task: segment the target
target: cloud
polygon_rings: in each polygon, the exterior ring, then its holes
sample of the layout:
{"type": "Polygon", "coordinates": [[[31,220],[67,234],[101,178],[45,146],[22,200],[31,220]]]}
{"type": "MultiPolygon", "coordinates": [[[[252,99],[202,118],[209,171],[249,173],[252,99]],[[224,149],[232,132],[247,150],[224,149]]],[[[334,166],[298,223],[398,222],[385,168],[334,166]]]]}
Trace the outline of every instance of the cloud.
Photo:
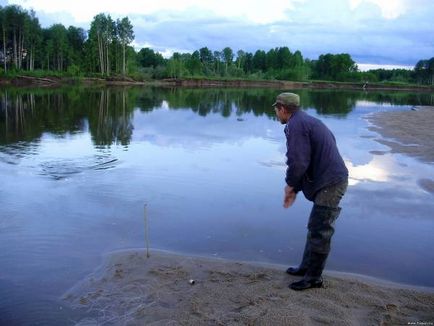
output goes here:
{"type": "Polygon", "coordinates": [[[403,0],[392,0],[394,1],[386,0],[349,0],[351,9],[354,10],[358,8],[362,3],[370,3],[374,4],[380,8],[383,17],[387,19],[394,19],[400,16],[406,12],[407,8],[407,1],[403,0]]]}
{"type": "Polygon", "coordinates": [[[19,4],[28,9],[34,8],[43,25],[47,26],[59,21],[65,24],[77,25],[86,29],[94,16],[100,12],[109,13],[115,18],[128,15],[133,24],[136,38],[133,45],[137,49],[143,46],[150,47],[168,57],[174,52],[191,52],[205,46],[213,50],[220,50],[227,46],[236,51],[240,49],[251,52],[287,45],[292,51],[300,50],[304,56],[314,60],[323,53],[349,53],[357,63],[407,65],[415,65],[418,60],[432,57],[434,52],[434,26],[431,21],[434,14],[434,0],[397,0],[393,1],[371,0],[239,0],[201,0],[117,1],[109,0],[102,2],[83,0],[68,1],[34,0],[10,0],[9,3],[19,4]]]}
{"type": "Polygon", "coordinates": [[[191,0],[187,0],[131,1],[105,0],[102,4],[100,1],[78,0],[59,0],[55,1],[49,0],[16,0],[11,2],[26,7],[52,14],[63,12],[67,12],[71,14],[78,23],[87,22],[100,12],[104,12],[117,15],[128,15],[132,14],[151,15],[160,12],[167,12],[184,13],[187,17],[189,12],[200,12],[206,14],[211,14],[222,17],[236,18],[249,21],[255,23],[263,24],[285,19],[287,12],[293,10],[295,5],[305,2],[305,0],[269,0],[265,1],[257,0],[209,0],[205,1],[191,0]]]}

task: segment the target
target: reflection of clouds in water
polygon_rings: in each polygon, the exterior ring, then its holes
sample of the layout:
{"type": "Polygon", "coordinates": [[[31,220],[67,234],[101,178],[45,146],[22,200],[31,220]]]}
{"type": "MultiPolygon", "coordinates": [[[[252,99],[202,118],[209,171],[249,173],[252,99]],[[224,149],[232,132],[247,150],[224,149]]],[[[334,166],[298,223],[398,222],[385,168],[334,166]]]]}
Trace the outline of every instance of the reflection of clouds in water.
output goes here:
{"type": "Polygon", "coordinates": [[[238,121],[236,116],[225,118],[218,114],[208,114],[205,123],[204,118],[187,110],[175,110],[169,111],[161,110],[157,110],[146,114],[136,111],[134,118],[134,128],[133,141],[146,141],[151,142],[159,146],[178,146],[187,147],[191,149],[209,148],[216,144],[239,144],[249,139],[254,138],[266,139],[271,142],[280,143],[284,144],[283,131],[283,127],[276,123],[276,122],[265,117],[255,117],[251,119],[252,114],[245,114],[242,121],[238,121]]]}
{"type": "Polygon", "coordinates": [[[285,169],[286,169],[286,165],[284,161],[282,160],[269,160],[267,161],[258,161],[259,164],[264,166],[267,167],[279,167],[285,169]]]}
{"type": "MultiPolygon", "coordinates": [[[[430,182],[421,182],[421,180],[430,180],[427,177],[432,175],[432,166],[417,161],[412,158],[389,153],[382,153],[382,155],[374,155],[371,161],[366,164],[356,165],[348,159],[344,160],[349,172],[349,185],[356,185],[362,182],[381,182],[387,185],[392,185],[395,187],[403,188],[419,192],[423,189],[426,192],[433,192],[429,189],[434,189],[434,181],[430,182]]],[[[377,183],[373,189],[377,189],[379,187],[377,183]]]]}
{"type": "Polygon", "coordinates": [[[390,103],[379,103],[374,101],[364,100],[357,100],[356,103],[356,107],[359,109],[364,109],[366,108],[371,109],[375,107],[377,110],[380,109],[382,108],[380,107],[386,108],[390,108],[394,107],[394,105],[390,103]]]}
{"type": "Polygon", "coordinates": [[[362,181],[368,181],[385,182],[389,180],[390,172],[390,166],[392,162],[388,161],[388,162],[381,159],[377,156],[374,157],[369,163],[360,165],[354,165],[350,160],[345,160],[345,163],[349,171],[349,185],[355,185],[362,181]]]}
{"type": "Polygon", "coordinates": [[[165,100],[163,100],[161,104],[160,109],[167,110],[165,111],[169,110],[169,103],[165,100]]]}

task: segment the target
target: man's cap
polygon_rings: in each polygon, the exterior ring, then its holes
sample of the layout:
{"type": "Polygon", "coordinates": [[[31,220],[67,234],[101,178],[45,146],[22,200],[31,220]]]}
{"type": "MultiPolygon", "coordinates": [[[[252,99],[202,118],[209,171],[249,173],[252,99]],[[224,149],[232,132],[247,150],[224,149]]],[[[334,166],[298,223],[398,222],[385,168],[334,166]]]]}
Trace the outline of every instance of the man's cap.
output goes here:
{"type": "Polygon", "coordinates": [[[287,106],[297,106],[297,108],[300,104],[300,99],[298,95],[293,93],[286,92],[278,95],[274,104],[272,105],[273,107],[277,105],[277,104],[281,104],[287,106]]]}

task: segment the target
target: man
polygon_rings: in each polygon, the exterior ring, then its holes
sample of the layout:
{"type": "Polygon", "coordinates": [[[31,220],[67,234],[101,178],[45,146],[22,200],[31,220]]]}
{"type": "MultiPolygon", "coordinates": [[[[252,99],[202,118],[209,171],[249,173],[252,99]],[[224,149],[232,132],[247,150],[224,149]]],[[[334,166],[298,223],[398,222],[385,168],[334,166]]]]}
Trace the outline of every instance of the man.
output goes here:
{"type": "Polygon", "coordinates": [[[285,180],[287,184],[284,190],[284,207],[288,208],[294,203],[297,193],[301,190],[307,199],[314,203],[309,219],[307,239],[301,264],[297,267],[288,268],[287,273],[292,275],[303,276],[302,280],[290,284],[289,287],[294,290],[302,290],[322,287],[323,280],[321,276],[330,250],[331,238],[334,232],[334,223],[338,216],[341,209],[338,205],[348,186],[348,171],[337,148],[335,138],[329,129],[319,120],[300,110],[300,100],[298,95],[291,93],[281,93],[274,104],[276,114],[281,123],[286,125],[284,130],[287,143],[287,168],[285,180]]]}

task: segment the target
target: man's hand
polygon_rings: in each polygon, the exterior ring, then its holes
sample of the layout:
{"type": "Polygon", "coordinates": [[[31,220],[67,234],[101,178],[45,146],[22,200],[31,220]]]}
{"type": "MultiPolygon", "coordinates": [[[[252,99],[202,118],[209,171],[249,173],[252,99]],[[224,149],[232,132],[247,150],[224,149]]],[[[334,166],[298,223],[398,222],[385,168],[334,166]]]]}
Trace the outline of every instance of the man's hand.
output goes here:
{"type": "Polygon", "coordinates": [[[293,188],[293,187],[287,185],[284,189],[284,202],[283,204],[284,208],[288,208],[288,207],[292,206],[292,205],[296,199],[296,194],[293,188]]]}

